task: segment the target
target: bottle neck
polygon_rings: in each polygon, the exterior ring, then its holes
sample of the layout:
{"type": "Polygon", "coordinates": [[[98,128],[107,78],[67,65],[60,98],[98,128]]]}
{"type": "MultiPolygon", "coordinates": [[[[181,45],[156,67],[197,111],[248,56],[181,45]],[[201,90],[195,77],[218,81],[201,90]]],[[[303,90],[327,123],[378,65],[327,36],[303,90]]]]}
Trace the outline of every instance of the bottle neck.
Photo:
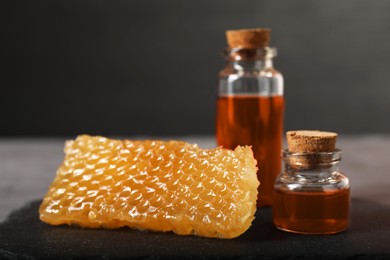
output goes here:
{"type": "Polygon", "coordinates": [[[315,177],[321,178],[325,178],[330,176],[338,172],[339,168],[338,166],[338,162],[334,162],[334,163],[318,165],[313,165],[305,166],[285,163],[284,168],[284,172],[290,175],[297,175],[315,177]]]}
{"type": "Polygon", "coordinates": [[[225,55],[230,64],[237,70],[260,70],[266,68],[273,68],[273,59],[276,55],[276,48],[265,47],[263,48],[238,48],[228,49],[225,51],[225,55]]]}
{"type": "Polygon", "coordinates": [[[260,70],[268,68],[273,68],[273,62],[272,58],[267,58],[265,59],[244,60],[231,60],[230,62],[234,69],[239,70],[260,70]]]}
{"type": "Polygon", "coordinates": [[[341,150],[336,149],[334,152],[314,153],[291,153],[287,150],[283,150],[284,168],[284,172],[290,175],[297,175],[306,176],[317,177],[321,178],[330,176],[338,171],[339,166],[338,166],[341,159],[341,150]]]}

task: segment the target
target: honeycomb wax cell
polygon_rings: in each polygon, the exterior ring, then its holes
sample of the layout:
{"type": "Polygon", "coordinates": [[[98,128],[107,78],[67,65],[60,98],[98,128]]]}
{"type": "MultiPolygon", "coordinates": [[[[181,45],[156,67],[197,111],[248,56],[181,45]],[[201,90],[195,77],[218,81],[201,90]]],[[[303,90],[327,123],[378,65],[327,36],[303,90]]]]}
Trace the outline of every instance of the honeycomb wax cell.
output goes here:
{"type": "Polygon", "coordinates": [[[65,158],[39,209],[41,220],[52,225],[68,224],[91,228],[119,228],[125,226],[141,230],[162,231],[172,231],[176,234],[223,238],[234,238],[245,232],[250,226],[256,210],[257,188],[259,184],[256,175],[256,162],[250,147],[237,147],[234,151],[221,148],[206,150],[200,148],[196,145],[178,141],[147,141],[114,140],[98,136],[94,137],[83,135],[74,140],[65,142],[65,158]]]}

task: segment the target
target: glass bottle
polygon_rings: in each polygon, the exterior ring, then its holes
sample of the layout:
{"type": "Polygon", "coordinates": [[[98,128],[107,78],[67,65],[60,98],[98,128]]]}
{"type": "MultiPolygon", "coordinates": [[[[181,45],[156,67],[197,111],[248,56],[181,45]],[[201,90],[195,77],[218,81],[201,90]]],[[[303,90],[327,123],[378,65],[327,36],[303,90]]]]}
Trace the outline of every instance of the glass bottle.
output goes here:
{"type": "Polygon", "coordinates": [[[273,189],[275,178],[280,173],[281,167],[280,152],[282,145],[284,101],[283,92],[283,75],[273,67],[273,59],[276,55],[276,49],[266,46],[260,47],[231,48],[226,50],[227,65],[219,74],[219,81],[217,101],[216,128],[216,136],[217,144],[233,150],[238,145],[251,145],[258,164],[258,178],[261,184],[259,188],[259,198],[257,202],[258,206],[272,206],[273,189]]]}
{"type": "Polygon", "coordinates": [[[273,223],[279,229],[296,233],[315,234],[330,234],[340,232],[348,228],[349,224],[350,190],[349,181],[347,177],[337,169],[341,158],[341,150],[336,149],[332,152],[306,153],[292,153],[287,150],[283,150],[284,171],[276,178],[273,211],[273,223]]]}

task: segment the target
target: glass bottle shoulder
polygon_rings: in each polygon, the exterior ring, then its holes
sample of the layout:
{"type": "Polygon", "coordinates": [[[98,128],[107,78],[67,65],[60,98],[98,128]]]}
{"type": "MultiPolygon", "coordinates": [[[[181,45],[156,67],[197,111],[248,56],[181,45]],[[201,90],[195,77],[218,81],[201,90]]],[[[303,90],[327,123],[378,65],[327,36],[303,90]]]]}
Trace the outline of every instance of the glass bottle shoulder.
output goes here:
{"type": "Polygon", "coordinates": [[[257,68],[251,67],[249,68],[241,66],[235,66],[229,63],[226,67],[219,72],[219,77],[226,77],[233,76],[238,77],[236,76],[257,77],[283,77],[280,71],[277,70],[273,67],[265,67],[257,68]]]}
{"type": "Polygon", "coordinates": [[[293,192],[303,192],[308,191],[312,192],[337,191],[349,189],[350,183],[348,177],[341,172],[337,171],[331,174],[320,175],[314,174],[315,175],[305,174],[289,174],[283,171],[277,178],[274,185],[276,189],[288,191],[293,192]]]}
{"type": "Polygon", "coordinates": [[[242,95],[269,96],[283,96],[284,88],[283,75],[271,66],[256,66],[253,64],[249,64],[241,62],[238,66],[236,63],[229,63],[219,74],[219,83],[218,92],[219,96],[242,95]]]}

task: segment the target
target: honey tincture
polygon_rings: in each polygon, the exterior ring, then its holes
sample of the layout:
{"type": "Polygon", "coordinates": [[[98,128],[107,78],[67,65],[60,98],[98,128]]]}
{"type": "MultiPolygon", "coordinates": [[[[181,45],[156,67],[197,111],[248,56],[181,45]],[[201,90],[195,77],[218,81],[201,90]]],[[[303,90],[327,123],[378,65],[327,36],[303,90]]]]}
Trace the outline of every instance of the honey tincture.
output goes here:
{"type": "Polygon", "coordinates": [[[273,67],[273,59],[276,55],[276,49],[269,47],[270,37],[270,29],[264,28],[253,29],[231,30],[226,32],[228,47],[225,52],[227,62],[226,66],[219,74],[219,84],[217,93],[216,136],[217,144],[226,148],[233,149],[239,145],[251,145],[258,164],[258,178],[260,182],[257,206],[272,206],[273,187],[276,176],[280,173],[281,167],[280,151],[282,147],[284,100],[283,93],[283,75],[273,67]]]}
{"type": "Polygon", "coordinates": [[[286,133],[288,149],[282,151],[282,157],[284,164],[284,168],[281,174],[277,177],[274,188],[273,223],[279,229],[291,232],[307,234],[331,234],[340,232],[348,228],[349,224],[350,194],[350,187],[348,178],[338,170],[338,166],[341,159],[341,150],[335,148],[336,144],[337,134],[332,132],[310,131],[290,131],[286,133]]]}

